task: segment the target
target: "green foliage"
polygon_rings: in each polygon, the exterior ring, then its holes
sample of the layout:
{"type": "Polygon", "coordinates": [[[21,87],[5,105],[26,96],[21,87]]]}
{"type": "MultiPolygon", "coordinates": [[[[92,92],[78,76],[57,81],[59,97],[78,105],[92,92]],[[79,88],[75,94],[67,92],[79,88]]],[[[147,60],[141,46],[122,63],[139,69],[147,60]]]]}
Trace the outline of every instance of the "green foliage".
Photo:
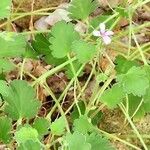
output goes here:
{"type": "Polygon", "coordinates": [[[93,129],[93,127],[90,121],[89,122],[89,118],[86,116],[80,116],[79,119],[74,120],[73,126],[74,126],[73,130],[78,132],[81,133],[85,134],[89,132],[93,129]]]}
{"type": "MultiPolygon", "coordinates": [[[[74,77],[74,73],[73,73],[71,64],[70,64],[66,66],[65,69],[66,70],[65,73],[67,75],[68,79],[72,79],[74,77]]],[[[78,60],[76,60],[72,62],[73,68],[74,66],[75,73],[79,70],[82,65],[78,60]]],[[[78,76],[79,77],[81,77],[83,75],[83,71],[82,70],[78,76]]]]}
{"type": "Polygon", "coordinates": [[[3,73],[8,72],[14,69],[14,67],[12,63],[8,60],[4,58],[1,58],[0,61],[0,73],[3,73]]]}
{"type": "Polygon", "coordinates": [[[55,58],[50,52],[49,54],[45,56],[44,61],[48,64],[52,65],[56,65],[56,66],[61,64],[65,62],[67,59],[66,57],[62,58],[55,58]]]}
{"type": "Polygon", "coordinates": [[[37,59],[39,56],[38,52],[34,50],[32,46],[30,46],[32,45],[28,43],[26,44],[25,53],[23,55],[24,59],[25,58],[37,59]]]}
{"type": "Polygon", "coordinates": [[[52,55],[52,52],[50,48],[50,44],[49,39],[48,41],[49,36],[46,36],[42,34],[37,34],[31,44],[33,48],[32,52],[36,53],[35,52],[39,55],[37,56],[41,56],[43,57],[45,62],[48,64],[52,65],[56,65],[56,66],[61,64],[67,60],[67,58],[57,58],[52,55]]]}
{"type": "Polygon", "coordinates": [[[36,142],[32,140],[28,140],[24,143],[21,143],[17,149],[18,150],[42,150],[40,143],[36,142]]]}
{"type": "Polygon", "coordinates": [[[33,129],[34,127],[38,132],[39,136],[42,137],[47,134],[48,134],[49,131],[48,131],[50,127],[50,123],[47,119],[43,118],[39,118],[35,120],[33,125],[33,129]]]}
{"type": "Polygon", "coordinates": [[[7,82],[2,80],[0,80],[0,95],[1,93],[4,97],[8,96],[8,93],[9,87],[7,86],[7,82]]]}
{"type": "Polygon", "coordinates": [[[7,143],[9,143],[11,138],[11,132],[10,134],[12,127],[12,123],[11,119],[10,119],[6,117],[1,117],[0,120],[0,142],[7,143]]]}
{"type": "MultiPolygon", "coordinates": [[[[101,106],[96,102],[91,100],[99,100],[113,110],[120,103],[127,107],[127,112],[133,120],[141,119],[145,114],[150,112],[150,65],[145,65],[140,61],[139,56],[141,57],[135,47],[134,43],[126,46],[121,45],[117,42],[121,40],[118,37],[124,38],[130,30],[130,26],[124,28],[121,34],[120,19],[124,18],[133,22],[132,17],[132,13],[131,7],[127,8],[123,8],[127,3],[123,2],[117,7],[113,7],[113,10],[105,11],[99,15],[95,15],[95,11],[98,6],[97,0],[71,0],[68,10],[70,16],[73,20],[69,23],[62,21],[58,22],[47,32],[21,30],[13,31],[16,20],[25,16],[17,13],[15,2],[13,9],[11,9],[13,0],[1,0],[0,5],[0,19],[2,23],[0,35],[0,144],[5,145],[9,148],[20,150],[32,150],[57,149],[61,145],[60,149],[71,150],[114,150],[107,139],[103,135],[99,133],[98,125],[102,122],[102,118],[104,114],[100,110],[101,106]],[[53,74],[57,74],[60,69],[68,78],[66,90],[61,93],[52,93],[50,102],[43,85],[47,83],[48,77],[53,74]],[[100,43],[99,39],[93,36],[92,31],[98,29],[100,23],[105,23],[106,29],[113,29],[115,42],[111,45],[105,48],[105,45],[100,43]],[[37,59],[36,63],[40,63],[45,66],[46,64],[53,65],[51,68],[56,67],[33,81],[32,75],[36,75],[36,66],[33,62],[33,71],[26,72],[26,63],[20,61],[21,57],[26,58],[37,59]],[[104,71],[101,62],[101,57],[103,57],[103,51],[108,51],[114,49],[120,53],[121,56],[117,56],[115,62],[115,68],[108,68],[104,71]],[[74,73],[78,72],[81,66],[88,64],[84,69],[85,72],[83,76],[83,71],[78,75],[80,84],[81,89],[77,87],[76,91],[73,96],[77,97],[78,105],[74,105],[73,99],[67,92],[73,88],[74,81],[74,73]],[[59,109],[55,109],[56,104],[53,105],[53,95],[58,99],[62,108],[67,115],[57,118],[56,114],[60,115],[59,109]],[[28,81],[12,79],[9,73],[13,70],[17,79],[21,73],[24,73],[24,79],[28,81]],[[50,123],[43,113],[43,109],[46,109],[44,113],[48,114],[52,111],[51,121],[56,116],[56,120],[50,123]],[[41,104],[37,97],[41,97],[41,92],[46,96],[42,100],[42,111],[40,108],[41,104]],[[121,50],[122,46],[127,50],[131,48],[131,53],[128,55],[121,50]],[[111,74],[114,75],[115,84],[112,82],[109,84],[111,74]],[[74,60],[71,64],[67,64],[69,55],[74,60]],[[96,59],[96,54],[100,49],[100,57],[96,59]],[[81,100],[80,102],[77,96],[81,91],[81,100]],[[28,82],[33,82],[34,88],[29,85],[28,82]],[[104,85],[102,88],[98,86],[102,81],[104,85]],[[70,132],[66,132],[66,127],[70,127],[70,132]],[[82,25],[77,23],[83,23],[84,34],[82,31],[82,25]],[[67,66],[60,65],[66,61],[67,66]],[[87,86],[84,90],[84,84],[88,82],[87,86]],[[94,69],[87,69],[90,65],[94,69]],[[34,87],[38,91],[35,93],[34,87]],[[69,110],[73,105],[73,110],[69,110]],[[116,44],[114,48],[110,47],[116,44]],[[73,65],[74,71],[71,70],[73,65]],[[78,27],[79,31],[75,31],[78,27]],[[91,90],[89,94],[89,89],[91,90]]],[[[140,41],[138,46],[143,50],[144,59],[148,62],[148,44],[141,45],[140,41]]],[[[130,5],[134,7],[140,6],[139,2],[135,2],[130,5]]],[[[147,25],[143,24],[142,26],[144,29],[147,25]]],[[[139,32],[140,27],[135,30],[139,32]]],[[[102,59],[105,66],[105,60],[102,59]]],[[[101,32],[101,37],[104,37],[101,32]]],[[[107,59],[110,61],[108,55],[107,59]]]]}
{"type": "Polygon", "coordinates": [[[141,96],[145,95],[146,91],[149,87],[149,81],[146,75],[146,74],[145,70],[140,67],[133,67],[131,68],[130,68],[126,74],[122,74],[118,76],[118,80],[124,91],[128,94],[132,94],[136,96],[141,96]]]}
{"type": "Polygon", "coordinates": [[[148,99],[145,99],[145,95],[142,97],[135,96],[131,94],[128,96],[129,106],[129,112],[130,116],[133,116],[134,114],[134,120],[138,120],[142,119],[145,115],[145,114],[150,112],[150,96],[149,98],[147,94],[146,96],[147,96],[146,98],[148,99]],[[137,109],[138,107],[138,111],[137,109]]]}
{"type": "Polygon", "coordinates": [[[1,0],[0,4],[1,2],[0,7],[0,19],[3,19],[9,17],[11,8],[12,0],[1,0]]]}
{"type": "Polygon", "coordinates": [[[108,76],[104,73],[101,73],[96,76],[96,80],[98,83],[103,82],[105,82],[107,80],[108,76]]]}
{"type": "Polygon", "coordinates": [[[96,49],[95,45],[94,45],[90,43],[88,43],[82,40],[77,40],[79,41],[74,41],[72,46],[72,50],[76,53],[77,57],[77,59],[80,60],[78,61],[82,63],[86,63],[88,62],[93,58],[96,53],[96,49]]]}
{"type": "Polygon", "coordinates": [[[71,48],[72,42],[79,39],[79,35],[74,29],[74,28],[73,24],[69,23],[67,24],[66,22],[62,21],[57,23],[52,27],[52,28],[51,32],[52,36],[49,40],[51,44],[50,48],[52,51],[52,55],[57,58],[62,58],[66,56],[71,50],[71,48]]]}
{"type": "Polygon", "coordinates": [[[1,32],[0,35],[0,57],[12,57],[21,56],[25,53],[26,43],[24,36],[23,36],[19,34],[19,35],[15,33],[11,32],[13,33],[5,32],[1,32]]]}
{"type": "Polygon", "coordinates": [[[96,110],[91,110],[88,115],[91,119],[91,123],[95,126],[100,125],[98,124],[102,121],[103,115],[104,114],[100,111],[93,116],[92,116],[96,110]]]}
{"type": "Polygon", "coordinates": [[[149,87],[146,91],[145,95],[143,97],[145,102],[150,102],[150,85],[149,87]]]}
{"type": "Polygon", "coordinates": [[[52,134],[57,135],[62,135],[64,133],[66,125],[65,119],[62,117],[61,117],[57,119],[53,122],[52,123],[50,126],[51,132],[52,134]]]}
{"type": "Polygon", "coordinates": [[[141,103],[142,99],[143,98],[135,96],[131,94],[128,96],[129,105],[128,103],[129,107],[129,115],[132,116],[134,115],[133,119],[135,120],[139,120],[140,119],[144,116],[146,112],[144,107],[145,107],[144,101],[143,103],[141,103]],[[137,109],[140,104],[140,107],[137,112],[137,109]],[[135,112],[136,110],[136,114],[135,112]]]}
{"type": "Polygon", "coordinates": [[[67,150],[79,150],[77,149],[84,150],[100,150],[98,149],[107,150],[114,150],[114,149],[110,144],[108,140],[100,135],[94,132],[90,134],[83,135],[83,134],[79,132],[75,132],[72,134],[70,133],[66,135],[65,140],[65,144],[68,145],[67,150]]]}
{"type": "Polygon", "coordinates": [[[25,125],[21,127],[20,126],[20,130],[19,128],[15,133],[15,136],[14,137],[18,144],[24,143],[23,144],[29,140],[36,141],[34,142],[38,141],[38,135],[39,137],[37,130],[33,128],[29,125],[25,125]]]}
{"type": "Polygon", "coordinates": [[[125,97],[125,92],[124,94],[123,88],[121,88],[119,84],[114,84],[112,88],[108,89],[105,91],[104,92],[100,98],[100,101],[104,103],[109,107],[112,108],[116,107],[116,105],[122,102],[124,97],[125,97]]]}
{"type": "Polygon", "coordinates": [[[94,133],[92,133],[89,135],[87,135],[87,142],[91,144],[91,150],[101,150],[99,149],[106,150],[115,150],[110,144],[107,139],[98,134],[93,132],[94,133]]]}
{"type": "MultiPolygon", "coordinates": [[[[73,109],[73,112],[71,114],[71,118],[74,122],[74,120],[79,118],[80,114],[79,116],[79,112],[77,106],[75,105],[73,109]]],[[[85,113],[86,107],[83,101],[79,101],[78,104],[80,110],[82,115],[86,114],[85,113]]]]}
{"type": "Polygon", "coordinates": [[[34,37],[36,38],[33,40],[31,44],[33,48],[37,53],[38,51],[38,54],[42,54],[47,55],[50,53],[50,47],[49,49],[50,44],[49,39],[48,41],[47,37],[42,34],[38,34],[34,37]]]}
{"type": "Polygon", "coordinates": [[[36,94],[33,88],[27,84],[29,83],[25,82],[27,81],[15,80],[13,81],[12,81],[9,87],[8,94],[8,96],[4,97],[5,101],[6,101],[5,112],[14,120],[16,120],[20,118],[27,118],[29,119],[35,116],[37,113],[40,106],[40,102],[36,99],[36,94]]]}
{"type": "Polygon", "coordinates": [[[117,56],[116,60],[115,61],[115,65],[116,63],[115,69],[117,72],[117,74],[124,74],[128,72],[128,70],[134,66],[138,66],[139,65],[136,61],[132,61],[128,60],[121,56],[117,56]]]}
{"type": "Polygon", "coordinates": [[[119,14],[121,17],[126,17],[127,19],[128,15],[128,9],[124,8],[120,6],[121,7],[117,7],[116,10],[119,14]]]}
{"type": "Polygon", "coordinates": [[[66,142],[68,146],[68,150],[80,150],[78,149],[83,150],[91,150],[91,145],[90,144],[86,142],[86,136],[79,132],[75,132],[72,134],[70,133],[66,135],[65,140],[66,138],[66,142]]]}
{"type": "Polygon", "coordinates": [[[96,8],[96,4],[97,4],[95,0],[94,1],[92,0],[72,0],[71,3],[71,5],[68,10],[70,12],[70,16],[75,19],[80,19],[85,20],[96,8]]]}

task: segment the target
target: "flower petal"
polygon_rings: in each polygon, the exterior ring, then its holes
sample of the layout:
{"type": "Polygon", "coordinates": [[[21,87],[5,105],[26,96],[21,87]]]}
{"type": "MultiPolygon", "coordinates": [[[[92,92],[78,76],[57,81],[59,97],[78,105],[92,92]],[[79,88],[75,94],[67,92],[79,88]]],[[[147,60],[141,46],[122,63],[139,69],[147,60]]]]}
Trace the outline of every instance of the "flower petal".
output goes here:
{"type": "Polygon", "coordinates": [[[96,30],[94,30],[93,33],[94,36],[101,36],[100,32],[96,30]]]}
{"type": "Polygon", "coordinates": [[[102,38],[105,44],[107,45],[111,43],[111,38],[108,36],[103,36],[102,38]]]}
{"type": "Polygon", "coordinates": [[[100,23],[99,27],[100,29],[100,31],[102,34],[105,33],[105,28],[106,28],[104,23],[100,23]]]}
{"type": "Polygon", "coordinates": [[[107,31],[106,30],[105,35],[108,36],[114,35],[114,32],[112,31],[107,31]]]}

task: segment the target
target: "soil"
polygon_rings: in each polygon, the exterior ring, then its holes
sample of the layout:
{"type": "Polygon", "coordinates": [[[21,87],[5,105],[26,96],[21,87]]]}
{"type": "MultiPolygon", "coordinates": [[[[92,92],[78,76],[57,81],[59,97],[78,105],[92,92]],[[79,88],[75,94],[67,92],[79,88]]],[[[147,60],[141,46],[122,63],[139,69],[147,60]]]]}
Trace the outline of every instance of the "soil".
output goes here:
{"type": "MultiPolygon", "coordinates": [[[[30,12],[32,10],[32,6],[33,0],[13,0],[13,8],[14,12],[30,12]]],[[[33,8],[35,10],[41,9],[43,8],[47,8],[59,6],[59,5],[68,1],[69,0],[35,0],[35,2],[33,8]]],[[[15,20],[15,24],[19,27],[23,29],[28,29],[29,27],[30,20],[31,16],[27,16],[27,17],[22,18],[16,21],[15,20]]],[[[34,16],[33,19],[33,21],[35,21],[39,18],[41,17],[39,16],[34,16]]]]}

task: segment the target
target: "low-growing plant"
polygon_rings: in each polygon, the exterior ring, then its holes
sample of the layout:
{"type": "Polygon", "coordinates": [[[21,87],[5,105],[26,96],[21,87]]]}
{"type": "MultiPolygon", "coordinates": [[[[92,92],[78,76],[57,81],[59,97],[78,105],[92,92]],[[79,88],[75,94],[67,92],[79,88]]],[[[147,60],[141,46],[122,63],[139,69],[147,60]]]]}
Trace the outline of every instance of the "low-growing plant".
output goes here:
{"type": "Polygon", "coordinates": [[[139,7],[144,6],[150,8],[146,5],[150,0],[143,0],[128,2],[124,2],[102,15],[96,16],[92,15],[99,7],[98,1],[94,0],[72,0],[67,10],[72,21],[71,22],[59,21],[48,30],[39,31],[35,30],[19,32],[12,32],[11,27],[12,22],[28,15],[38,15],[39,12],[44,12],[43,9],[33,11],[29,13],[17,13],[12,11],[12,0],[1,0],[0,9],[0,18],[2,22],[0,28],[3,28],[0,33],[0,93],[1,97],[0,102],[0,143],[5,145],[8,149],[27,150],[55,149],[64,150],[114,150],[115,140],[123,144],[128,148],[140,150],[141,149],[148,150],[148,145],[142,135],[138,130],[134,122],[143,118],[146,114],[150,112],[150,73],[149,58],[150,42],[142,44],[139,43],[136,34],[142,30],[145,32],[150,32],[144,29],[150,26],[150,22],[142,24],[137,24],[133,21],[133,17],[139,7]],[[104,116],[103,107],[109,110],[120,109],[124,115],[124,123],[121,123],[124,127],[130,125],[135,136],[121,136],[122,133],[109,133],[100,128],[104,116]],[[55,94],[47,82],[47,78],[61,71],[64,72],[67,77],[68,82],[64,90],[59,94],[55,94]],[[37,78],[30,72],[25,69],[25,64],[28,59],[39,60],[47,64],[52,65],[52,68],[37,78]],[[41,86],[52,99],[53,105],[48,109],[44,115],[40,113],[44,105],[39,97],[38,88],[41,86]],[[73,98],[69,101],[69,106],[65,109],[63,106],[65,98],[72,88],[73,98]],[[80,21],[87,27],[83,34],[83,32],[75,30],[75,24],[80,21]],[[85,73],[85,69],[88,64],[91,68],[85,82],[81,84],[81,80],[85,73]],[[126,19],[129,24],[127,28],[120,29],[118,24],[122,19],[126,19]],[[87,99],[86,90],[92,79],[95,85],[90,89],[91,94],[87,99]],[[10,80],[8,76],[14,69],[18,71],[17,76],[14,80],[10,80]],[[101,66],[101,62],[104,56],[107,60],[103,69],[101,66]],[[23,61],[17,64],[13,58],[19,58],[23,61]],[[115,58],[112,57],[110,52],[115,53],[115,58]],[[127,40],[125,45],[123,40],[126,36],[127,40]],[[139,140],[139,143],[133,142],[133,139],[139,140]],[[27,40],[28,36],[33,37],[27,40]],[[26,77],[30,77],[29,81],[26,77]]]}

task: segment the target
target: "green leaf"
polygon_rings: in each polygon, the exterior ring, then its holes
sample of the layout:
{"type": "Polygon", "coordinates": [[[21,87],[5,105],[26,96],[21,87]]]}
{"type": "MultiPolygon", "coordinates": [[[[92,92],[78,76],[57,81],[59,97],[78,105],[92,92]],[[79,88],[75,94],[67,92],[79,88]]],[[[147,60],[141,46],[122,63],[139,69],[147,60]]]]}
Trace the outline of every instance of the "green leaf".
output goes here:
{"type": "Polygon", "coordinates": [[[145,102],[150,102],[150,85],[149,87],[146,91],[145,95],[143,97],[145,102]]]}
{"type": "Polygon", "coordinates": [[[2,141],[4,143],[9,143],[9,142],[11,138],[11,134],[10,134],[12,127],[12,123],[11,119],[5,117],[1,117],[0,120],[0,143],[2,141]]]}
{"type": "Polygon", "coordinates": [[[81,63],[86,63],[90,61],[94,56],[96,53],[96,46],[90,43],[88,43],[82,40],[78,40],[80,41],[74,41],[72,46],[72,50],[76,53],[78,61],[81,63]]]}
{"type": "Polygon", "coordinates": [[[98,83],[103,82],[105,82],[108,78],[108,77],[105,73],[101,73],[96,76],[96,80],[98,83]]]}
{"type": "Polygon", "coordinates": [[[17,149],[18,150],[42,150],[41,147],[40,143],[36,142],[32,140],[29,140],[24,143],[21,143],[17,149]]]}
{"type": "Polygon", "coordinates": [[[12,4],[12,0],[1,0],[0,5],[0,19],[3,19],[9,17],[10,13],[11,5],[12,4]]]}
{"type": "Polygon", "coordinates": [[[47,55],[47,54],[51,53],[51,51],[49,47],[50,45],[50,43],[48,39],[45,35],[41,34],[37,34],[35,37],[35,38],[32,42],[31,44],[34,50],[40,54],[42,54],[47,55]]]}
{"type": "Polygon", "coordinates": [[[0,76],[0,80],[5,80],[6,79],[6,75],[3,73],[1,73],[0,76]]]}
{"type": "Polygon", "coordinates": [[[8,60],[4,58],[0,58],[0,73],[3,73],[8,72],[14,69],[14,67],[13,63],[12,63],[8,60]]]}
{"type": "Polygon", "coordinates": [[[7,85],[7,82],[3,80],[0,80],[0,94],[3,94],[1,95],[5,97],[8,96],[8,92],[9,88],[7,85]]]}
{"type": "Polygon", "coordinates": [[[36,94],[34,90],[26,81],[19,80],[15,80],[11,82],[8,92],[8,96],[3,99],[6,101],[5,112],[14,120],[16,120],[20,118],[27,118],[29,119],[35,116],[37,113],[40,106],[40,100],[39,102],[36,98],[36,94]]]}
{"type": "Polygon", "coordinates": [[[66,125],[65,119],[62,117],[61,117],[57,119],[53,122],[52,123],[50,126],[50,127],[52,134],[57,135],[62,135],[64,133],[66,125]]]}
{"type": "Polygon", "coordinates": [[[116,8],[117,13],[118,12],[121,17],[126,17],[127,19],[128,15],[128,12],[129,10],[120,6],[116,8]]]}
{"type": "Polygon", "coordinates": [[[92,0],[72,0],[71,3],[71,4],[68,10],[70,12],[70,16],[74,19],[80,19],[85,20],[96,8],[97,3],[96,2],[95,0],[94,1],[92,0]]]}
{"type": "Polygon", "coordinates": [[[91,133],[93,134],[87,135],[87,142],[91,144],[91,150],[101,150],[99,149],[104,150],[115,150],[110,144],[108,140],[100,135],[96,133],[91,133]]]}
{"type": "Polygon", "coordinates": [[[113,87],[104,91],[104,92],[100,98],[100,100],[101,102],[106,104],[108,107],[112,108],[116,107],[117,104],[121,103],[123,99],[125,96],[125,94],[123,90],[120,86],[119,84],[115,84],[114,86],[113,84],[113,87]]]}
{"type": "Polygon", "coordinates": [[[93,127],[90,121],[89,122],[89,118],[86,116],[80,116],[79,119],[74,120],[73,126],[74,126],[73,130],[75,131],[79,131],[77,132],[85,134],[89,132],[93,129],[93,127]]]}
{"type": "MultiPolygon", "coordinates": [[[[150,101],[145,102],[143,104],[143,108],[145,113],[149,113],[150,111],[150,101]]],[[[145,114],[144,113],[144,115],[145,115],[145,114]]]]}
{"type": "Polygon", "coordinates": [[[115,65],[116,63],[115,69],[117,72],[117,74],[124,74],[128,72],[128,70],[134,66],[139,66],[139,65],[136,61],[132,61],[128,60],[121,56],[117,56],[116,60],[115,61],[115,65]]]}
{"type": "Polygon", "coordinates": [[[100,110],[97,114],[96,112],[96,115],[92,116],[91,115],[95,113],[96,110],[91,110],[88,115],[91,119],[91,123],[95,126],[100,124],[99,123],[102,121],[103,115],[103,114],[100,110]]]}
{"type": "Polygon", "coordinates": [[[145,70],[139,67],[137,67],[133,66],[135,67],[130,68],[126,74],[122,74],[118,76],[118,81],[121,83],[119,83],[127,94],[132,94],[136,96],[140,96],[138,97],[145,95],[146,91],[149,87],[149,81],[146,75],[146,74],[145,70]]]}
{"type": "MultiPolygon", "coordinates": [[[[79,118],[80,114],[79,116],[79,112],[78,109],[76,105],[74,105],[73,110],[73,112],[71,114],[71,118],[74,122],[74,120],[79,118]]],[[[79,101],[78,104],[79,107],[82,115],[86,114],[85,113],[86,107],[83,101],[79,101]]]]}
{"type": "Polygon", "coordinates": [[[36,130],[37,130],[40,137],[40,138],[47,134],[49,131],[48,131],[50,127],[50,123],[47,119],[43,118],[39,118],[35,120],[33,126],[36,130]]]}
{"type": "MultiPolygon", "coordinates": [[[[66,66],[65,69],[66,70],[65,73],[67,75],[68,79],[72,79],[74,77],[74,73],[73,73],[71,65],[70,64],[66,66]]],[[[74,66],[75,73],[78,72],[78,71],[82,65],[78,60],[76,60],[72,62],[73,68],[74,66]]],[[[83,75],[83,71],[82,70],[78,76],[79,77],[81,77],[83,75]]]]}
{"type": "Polygon", "coordinates": [[[145,114],[150,112],[150,101],[146,101],[144,100],[143,102],[143,99],[141,97],[135,96],[131,94],[128,96],[129,104],[129,115],[132,116],[133,116],[133,115],[134,113],[134,116],[133,119],[135,120],[139,120],[143,118],[145,114]],[[135,115],[134,112],[135,113],[136,110],[136,113],[135,115]],[[137,110],[138,107],[138,112],[137,110]]]}
{"type": "Polygon", "coordinates": [[[134,117],[133,118],[134,120],[138,120],[142,118],[143,116],[144,118],[145,112],[144,103],[141,104],[142,98],[140,97],[135,96],[131,94],[128,96],[129,105],[128,103],[129,109],[129,115],[132,116],[133,116],[133,114],[134,114],[134,117]],[[140,104],[139,110],[138,108],[138,112],[137,109],[140,104]],[[134,112],[136,111],[137,111],[136,114],[133,113],[136,113],[134,112]]]}
{"type": "MultiPolygon", "coordinates": [[[[150,102],[150,85],[148,89],[147,89],[145,94],[143,98],[144,98],[144,102],[150,102]]],[[[147,77],[149,81],[150,84],[150,66],[144,66],[144,69],[146,73],[147,77]]]]}
{"type": "Polygon", "coordinates": [[[65,140],[66,138],[66,143],[68,146],[68,150],[91,150],[91,144],[87,143],[86,140],[86,136],[81,133],[77,132],[75,132],[72,134],[70,133],[66,135],[65,140]]]}
{"type": "Polygon", "coordinates": [[[54,65],[56,66],[61,64],[65,62],[67,59],[66,57],[62,58],[55,58],[50,52],[49,54],[45,56],[44,60],[47,64],[54,65]]]}
{"type": "Polygon", "coordinates": [[[51,44],[50,48],[52,51],[52,55],[57,58],[62,58],[66,56],[67,56],[68,52],[72,51],[71,50],[71,48],[72,42],[79,39],[79,35],[74,29],[74,28],[73,24],[69,23],[68,24],[64,21],[62,21],[57,23],[52,27],[52,28],[51,32],[52,36],[49,40],[51,44]]]}
{"type": "Polygon", "coordinates": [[[21,127],[15,132],[15,136],[14,137],[18,144],[24,143],[28,141],[28,140],[32,140],[36,142],[37,140],[38,142],[38,135],[39,137],[37,130],[33,128],[29,125],[25,125],[21,127]]]}
{"type": "Polygon", "coordinates": [[[1,32],[0,35],[0,57],[11,57],[22,56],[25,52],[26,43],[25,38],[21,35],[17,35],[19,34],[13,33],[1,32]]]}
{"type": "Polygon", "coordinates": [[[37,53],[29,43],[27,43],[24,55],[23,56],[24,58],[28,58],[37,59],[39,54],[37,53]]]}

